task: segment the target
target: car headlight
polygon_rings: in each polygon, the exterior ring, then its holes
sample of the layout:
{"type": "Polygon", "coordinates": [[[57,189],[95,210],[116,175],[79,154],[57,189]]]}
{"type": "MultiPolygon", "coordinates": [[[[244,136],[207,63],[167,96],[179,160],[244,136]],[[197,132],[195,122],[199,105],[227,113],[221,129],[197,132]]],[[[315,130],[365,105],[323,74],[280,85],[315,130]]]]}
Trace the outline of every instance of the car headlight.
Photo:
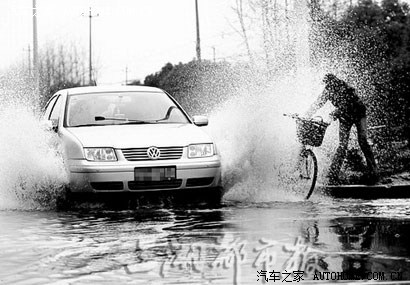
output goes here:
{"type": "Polygon", "coordinates": [[[115,152],[113,148],[84,148],[85,158],[89,161],[117,161],[117,158],[115,152]]]}
{"type": "Polygon", "coordinates": [[[213,144],[193,144],[188,146],[188,158],[196,158],[209,157],[214,155],[214,148],[213,144]]]}

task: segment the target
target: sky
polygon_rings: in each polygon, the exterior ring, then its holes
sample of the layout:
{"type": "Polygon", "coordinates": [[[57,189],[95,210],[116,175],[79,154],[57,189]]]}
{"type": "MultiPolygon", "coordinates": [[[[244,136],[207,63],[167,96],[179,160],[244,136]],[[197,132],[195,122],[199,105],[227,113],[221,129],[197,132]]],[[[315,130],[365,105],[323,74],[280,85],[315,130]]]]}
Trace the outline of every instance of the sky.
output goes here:
{"type": "MultiPolygon", "coordinates": [[[[88,67],[89,38],[89,19],[87,15],[91,6],[93,15],[99,15],[92,18],[92,41],[93,67],[98,71],[97,84],[123,84],[127,76],[129,81],[136,79],[143,81],[145,76],[157,72],[169,61],[173,64],[189,62],[196,57],[195,0],[37,0],[37,20],[39,49],[43,48],[50,44],[57,45],[75,46],[84,53],[85,66],[88,67]]],[[[245,53],[244,41],[235,30],[239,25],[233,9],[236,0],[198,0],[202,57],[213,61],[215,51],[216,60],[234,60],[245,53]]],[[[6,68],[12,64],[21,63],[27,66],[29,45],[32,50],[32,0],[0,0],[0,35],[2,39],[0,47],[0,68],[6,68]]],[[[409,4],[410,0],[402,0],[409,4]]]]}
{"type": "MultiPolygon", "coordinates": [[[[175,63],[192,61],[196,56],[195,0],[69,0],[37,0],[38,43],[40,49],[48,44],[76,45],[79,49],[85,52],[88,68],[89,34],[89,18],[82,16],[83,12],[87,17],[91,6],[92,13],[99,15],[92,18],[92,44],[93,66],[98,69],[97,83],[118,84],[124,83],[127,69],[128,80],[138,79],[142,81],[146,75],[159,71],[167,62],[175,63]]],[[[202,58],[213,60],[215,51],[216,60],[227,59],[241,53],[243,45],[238,33],[233,28],[237,23],[233,9],[235,0],[198,0],[200,24],[202,58]]],[[[27,65],[29,45],[32,50],[32,0],[0,0],[0,10],[3,14],[0,18],[0,35],[4,40],[0,46],[0,69],[19,62],[27,65]]]]}

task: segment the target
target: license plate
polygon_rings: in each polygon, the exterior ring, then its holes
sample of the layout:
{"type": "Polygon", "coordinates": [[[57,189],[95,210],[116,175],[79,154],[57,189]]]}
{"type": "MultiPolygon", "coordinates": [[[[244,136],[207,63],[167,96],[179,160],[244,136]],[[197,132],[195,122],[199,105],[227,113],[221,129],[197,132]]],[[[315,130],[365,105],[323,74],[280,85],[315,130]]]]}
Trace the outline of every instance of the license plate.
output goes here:
{"type": "Polygon", "coordinates": [[[135,182],[136,181],[167,181],[171,180],[176,179],[176,167],[174,166],[171,166],[167,167],[139,167],[134,169],[135,182]]]}

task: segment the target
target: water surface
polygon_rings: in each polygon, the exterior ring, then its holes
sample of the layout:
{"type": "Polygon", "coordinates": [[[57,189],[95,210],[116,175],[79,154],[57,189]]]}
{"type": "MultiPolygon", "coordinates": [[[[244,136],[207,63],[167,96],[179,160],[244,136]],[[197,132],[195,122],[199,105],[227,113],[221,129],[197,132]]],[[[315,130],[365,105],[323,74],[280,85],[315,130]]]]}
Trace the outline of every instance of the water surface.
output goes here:
{"type": "Polygon", "coordinates": [[[385,282],[394,282],[394,279],[410,280],[410,200],[378,200],[372,201],[338,200],[324,198],[309,202],[279,202],[253,203],[225,201],[222,206],[182,204],[139,205],[134,208],[109,208],[104,205],[90,203],[77,208],[66,210],[40,211],[4,210],[0,212],[0,284],[189,284],[260,284],[265,275],[269,283],[273,281],[273,272],[282,273],[280,281],[284,280],[286,272],[293,272],[287,278],[295,283],[295,271],[303,271],[303,282],[322,283],[336,282],[329,275],[327,280],[314,280],[313,269],[323,272],[342,272],[365,278],[372,282],[383,277],[385,282]]]}

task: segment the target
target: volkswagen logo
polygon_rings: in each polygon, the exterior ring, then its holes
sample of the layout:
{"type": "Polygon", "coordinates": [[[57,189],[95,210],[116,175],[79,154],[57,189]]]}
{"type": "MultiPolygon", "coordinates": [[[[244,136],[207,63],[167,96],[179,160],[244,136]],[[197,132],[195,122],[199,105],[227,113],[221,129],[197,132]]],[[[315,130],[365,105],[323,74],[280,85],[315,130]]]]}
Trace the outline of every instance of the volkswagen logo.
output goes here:
{"type": "Polygon", "coordinates": [[[160,150],[158,148],[154,147],[149,147],[147,151],[147,154],[150,159],[159,159],[160,157],[160,150]]]}

